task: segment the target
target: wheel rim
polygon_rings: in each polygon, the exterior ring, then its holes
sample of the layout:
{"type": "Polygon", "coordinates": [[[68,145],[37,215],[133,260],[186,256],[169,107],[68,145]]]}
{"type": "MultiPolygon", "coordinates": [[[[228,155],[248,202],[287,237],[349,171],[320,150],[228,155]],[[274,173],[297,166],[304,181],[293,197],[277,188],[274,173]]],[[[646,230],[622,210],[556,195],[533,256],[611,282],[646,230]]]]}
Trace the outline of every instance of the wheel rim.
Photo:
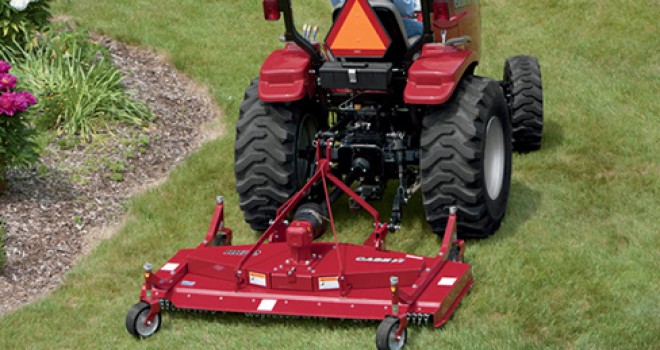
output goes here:
{"type": "Polygon", "coordinates": [[[503,128],[499,118],[493,116],[489,121],[486,128],[486,142],[484,154],[484,174],[487,192],[491,200],[498,198],[503,187],[505,158],[505,149],[503,128]]]}
{"type": "Polygon", "coordinates": [[[408,331],[404,329],[400,338],[397,342],[396,337],[396,332],[398,329],[398,323],[396,323],[394,328],[393,326],[390,331],[388,345],[390,350],[397,350],[402,349],[406,342],[407,332],[408,331]]]}
{"type": "Polygon", "coordinates": [[[153,319],[149,325],[145,325],[145,321],[149,313],[149,307],[140,312],[137,318],[135,328],[138,334],[142,337],[148,337],[154,334],[158,328],[160,321],[160,315],[156,315],[153,319]]]}
{"type": "Polygon", "coordinates": [[[311,114],[306,114],[303,119],[298,131],[297,148],[296,152],[297,160],[296,165],[298,181],[299,185],[304,184],[308,176],[311,175],[311,163],[309,159],[300,156],[300,151],[309,149],[313,143],[315,135],[318,130],[315,120],[311,114]]]}

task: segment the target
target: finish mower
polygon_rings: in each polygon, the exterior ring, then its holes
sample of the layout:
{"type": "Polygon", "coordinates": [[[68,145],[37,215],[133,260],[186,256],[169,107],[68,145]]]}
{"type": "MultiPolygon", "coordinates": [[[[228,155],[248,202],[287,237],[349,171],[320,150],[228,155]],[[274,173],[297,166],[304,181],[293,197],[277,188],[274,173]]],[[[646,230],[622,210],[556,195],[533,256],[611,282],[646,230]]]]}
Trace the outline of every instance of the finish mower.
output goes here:
{"type": "Polygon", "coordinates": [[[199,247],[181,250],[156,272],[146,263],[140,301],[129,310],[125,323],[129,333],[144,339],[160,329],[162,310],[184,310],[349,319],[381,320],[376,336],[377,349],[399,349],[406,343],[408,323],[430,322],[437,328],[446,322],[473,283],[470,265],[463,262],[464,237],[484,238],[495,232],[504,218],[510,186],[512,150],[527,152],[541,148],[543,119],[541,75],[537,60],[527,55],[506,59],[503,82],[473,75],[480,58],[480,17],[478,0],[421,0],[416,18],[424,25],[422,36],[408,38],[399,10],[388,0],[348,0],[333,11],[334,23],[323,44],[315,41],[318,27],[305,25],[301,34],[294,25],[290,0],[262,0],[266,20],[285,19],[284,48],[273,52],[261,67],[260,76],[247,88],[238,119],[235,149],[236,188],[244,218],[253,229],[264,232],[255,244],[231,246],[232,231],[224,225],[223,200],[220,196],[208,231],[199,247]],[[430,230],[443,237],[437,256],[429,257],[386,250],[387,234],[401,230],[403,207],[419,189],[430,230]],[[362,245],[339,242],[331,206],[345,193],[352,208],[365,210],[373,219],[373,229],[362,245]],[[395,183],[391,215],[384,223],[369,201],[385,198],[387,182],[395,183]],[[334,239],[329,242],[314,241],[330,227],[334,239]]]}

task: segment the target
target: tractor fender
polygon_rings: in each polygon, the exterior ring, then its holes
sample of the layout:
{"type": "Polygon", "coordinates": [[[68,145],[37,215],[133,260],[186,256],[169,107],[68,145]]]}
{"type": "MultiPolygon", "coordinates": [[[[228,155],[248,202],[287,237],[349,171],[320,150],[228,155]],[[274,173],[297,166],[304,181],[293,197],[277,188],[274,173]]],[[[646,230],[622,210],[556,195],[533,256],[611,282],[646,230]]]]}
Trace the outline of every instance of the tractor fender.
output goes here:
{"type": "Polygon", "coordinates": [[[477,54],[473,51],[440,44],[425,44],[419,57],[411,66],[408,71],[408,80],[404,92],[404,101],[409,104],[433,105],[443,103],[450,99],[457,85],[466,71],[473,63],[477,63],[477,54]]]}
{"type": "Polygon", "coordinates": [[[272,52],[263,64],[260,71],[260,80],[258,88],[258,94],[260,99],[265,102],[287,102],[300,100],[307,95],[313,95],[315,91],[314,76],[310,73],[311,67],[311,59],[307,53],[301,48],[295,44],[289,43],[284,48],[272,52]]]}

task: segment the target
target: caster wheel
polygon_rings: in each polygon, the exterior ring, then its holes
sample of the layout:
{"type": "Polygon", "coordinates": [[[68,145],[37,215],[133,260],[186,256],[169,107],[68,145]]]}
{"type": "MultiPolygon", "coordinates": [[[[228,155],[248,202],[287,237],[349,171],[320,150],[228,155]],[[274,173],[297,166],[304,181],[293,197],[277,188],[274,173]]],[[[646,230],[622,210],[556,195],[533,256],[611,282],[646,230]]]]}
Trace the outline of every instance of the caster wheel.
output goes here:
{"type": "Polygon", "coordinates": [[[126,318],[126,327],[128,332],[134,336],[140,338],[146,338],[154,334],[159,330],[161,323],[161,313],[156,314],[153,320],[147,325],[145,325],[145,321],[150,311],[150,307],[148,303],[144,302],[141,302],[134,305],[129,311],[126,318]]]}
{"type": "Polygon", "coordinates": [[[401,336],[397,340],[396,333],[399,327],[399,320],[394,317],[388,316],[379,325],[376,336],[376,345],[378,350],[397,350],[401,349],[405,346],[407,339],[407,329],[404,329],[401,336]]]}

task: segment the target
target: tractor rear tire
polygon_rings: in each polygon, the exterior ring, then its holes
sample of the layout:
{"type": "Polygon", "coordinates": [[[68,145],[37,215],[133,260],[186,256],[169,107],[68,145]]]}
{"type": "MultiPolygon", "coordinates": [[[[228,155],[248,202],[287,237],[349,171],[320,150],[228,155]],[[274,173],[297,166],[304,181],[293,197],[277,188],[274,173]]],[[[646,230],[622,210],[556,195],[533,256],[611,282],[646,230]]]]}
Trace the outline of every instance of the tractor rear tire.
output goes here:
{"type": "Polygon", "coordinates": [[[504,68],[504,81],[505,93],[510,110],[511,117],[513,150],[520,153],[525,153],[541,149],[543,126],[543,100],[541,71],[537,58],[529,56],[515,56],[507,59],[504,68]]]}
{"type": "Polygon", "coordinates": [[[304,152],[311,148],[316,133],[320,128],[321,124],[312,104],[305,101],[285,103],[267,103],[260,100],[258,96],[259,78],[253,80],[246,90],[244,99],[240,107],[240,115],[236,126],[235,163],[236,188],[239,195],[239,205],[244,215],[245,220],[255,231],[264,231],[268,228],[270,220],[274,219],[277,209],[298,190],[302,187],[311,173],[313,165],[313,152],[304,152]]]}
{"type": "Polygon", "coordinates": [[[461,81],[450,101],[427,111],[422,123],[420,164],[422,196],[427,221],[435,233],[442,235],[449,215],[449,206],[456,206],[458,210],[457,216],[458,235],[465,238],[480,238],[487,237],[498,229],[505,214],[510,189],[511,167],[511,128],[507,105],[501,86],[495,81],[487,78],[468,76],[461,81]]]}

